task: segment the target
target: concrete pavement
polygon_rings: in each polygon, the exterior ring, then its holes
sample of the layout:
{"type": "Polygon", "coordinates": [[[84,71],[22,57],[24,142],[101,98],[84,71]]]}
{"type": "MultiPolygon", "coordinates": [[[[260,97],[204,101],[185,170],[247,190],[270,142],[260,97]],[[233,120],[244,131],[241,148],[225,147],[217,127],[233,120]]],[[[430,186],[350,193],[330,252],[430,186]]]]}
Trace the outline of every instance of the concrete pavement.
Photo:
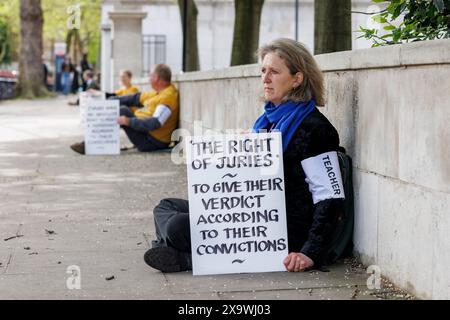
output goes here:
{"type": "MultiPolygon", "coordinates": [[[[127,150],[120,156],[80,156],[69,149],[69,144],[84,139],[79,122],[78,108],[67,106],[67,99],[59,98],[30,101],[0,101],[0,299],[260,299],[402,299],[410,297],[396,290],[383,280],[382,290],[368,290],[366,284],[368,276],[362,268],[349,262],[336,264],[329,272],[241,274],[193,277],[191,272],[164,274],[147,266],[142,259],[154,234],[152,208],[164,197],[187,197],[186,171],[184,166],[172,164],[169,153],[145,154],[127,150]],[[67,283],[71,276],[70,266],[80,267],[80,289],[68,290],[67,283]]],[[[130,144],[123,135],[123,144],[130,144]]]]}

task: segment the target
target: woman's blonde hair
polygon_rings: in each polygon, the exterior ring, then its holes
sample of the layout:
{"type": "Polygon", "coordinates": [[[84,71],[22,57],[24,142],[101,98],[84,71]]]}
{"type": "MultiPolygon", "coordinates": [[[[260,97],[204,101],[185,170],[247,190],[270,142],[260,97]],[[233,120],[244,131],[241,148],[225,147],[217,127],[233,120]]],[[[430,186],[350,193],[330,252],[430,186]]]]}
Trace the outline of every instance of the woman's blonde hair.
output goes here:
{"type": "Polygon", "coordinates": [[[127,75],[127,77],[131,79],[132,77],[132,72],[129,70],[121,70],[120,73],[127,75]]]}
{"type": "Polygon", "coordinates": [[[285,100],[291,100],[297,102],[306,102],[314,98],[317,106],[323,106],[325,103],[325,98],[324,79],[323,74],[313,56],[303,44],[294,40],[285,38],[281,38],[273,41],[259,48],[257,53],[261,60],[263,60],[266,54],[273,52],[283,59],[291,74],[294,75],[298,72],[303,73],[303,80],[300,86],[294,88],[286,95],[285,100]]]}

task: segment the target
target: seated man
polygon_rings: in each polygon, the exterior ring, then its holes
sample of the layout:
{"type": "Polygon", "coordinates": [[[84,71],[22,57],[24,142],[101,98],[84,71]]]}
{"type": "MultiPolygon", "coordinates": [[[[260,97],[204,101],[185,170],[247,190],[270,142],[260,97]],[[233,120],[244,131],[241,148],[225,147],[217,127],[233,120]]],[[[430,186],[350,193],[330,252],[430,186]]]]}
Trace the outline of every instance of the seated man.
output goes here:
{"type": "MultiPolygon", "coordinates": [[[[117,121],[124,130],[131,142],[136,146],[139,151],[145,152],[168,148],[171,141],[171,134],[176,129],[178,121],[179,109],[178,92],[171,82],[171,70],[167,65],[161,64],[157,64],[152,70],[150,74],[150,83],[154,91],[123,96],[114,96],[109,99],[118,99],[121,105],[120,112],[120,116],[117,121]],[[136,106],[140,108],[135,113],[129,108],[136,106]]],[[[81,154],[85,154],[85,147],[84,142],[71,145],[71,149],[81,154]]]]}
{"type": "Polygon", "coordinates": [[[85,70],[82,75],[83,79],[86,83],[86,90],[92,89],[97,90],[99,90],[100,89],[97,83],[95,82],[94,77],[94,71],[92,70],[85,70]]]}
{"type": "MultiPolygon", "coordinates": [[[[96,91],[100,90],[100,88],[96,81],[95,83],[94,77],[94,73],[93,71],[89,69],[84,71],[82,77],[86,84],[86,91],[94,90],[96,91]]],[[[71,106],[78,106],[79,104],[79,99],[78,99],[74,102],[69,102],[67,103],[71,106]]]]}

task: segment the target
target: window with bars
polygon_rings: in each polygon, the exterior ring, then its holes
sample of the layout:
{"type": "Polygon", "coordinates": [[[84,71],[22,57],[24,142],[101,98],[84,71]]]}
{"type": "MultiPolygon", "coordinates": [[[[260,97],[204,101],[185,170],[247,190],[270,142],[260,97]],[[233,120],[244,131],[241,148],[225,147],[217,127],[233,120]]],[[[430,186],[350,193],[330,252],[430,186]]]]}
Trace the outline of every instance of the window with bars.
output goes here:
{"type": "Polygon", "coordinates": [[[166,35],[143,35],[143,44],[142,49],[143,47],[143,53],[142,57],[143,61],[143,65],[142,76],[147,77],[153,65],[166,62],[166,35]]]}

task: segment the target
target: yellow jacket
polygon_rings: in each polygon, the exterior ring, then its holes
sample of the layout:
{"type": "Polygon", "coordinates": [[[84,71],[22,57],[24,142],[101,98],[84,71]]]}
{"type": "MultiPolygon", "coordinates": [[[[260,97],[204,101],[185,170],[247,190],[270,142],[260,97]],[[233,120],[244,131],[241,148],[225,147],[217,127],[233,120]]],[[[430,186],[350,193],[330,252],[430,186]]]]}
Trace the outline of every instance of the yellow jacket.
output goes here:
{"type": "Polygon", "coordinates": [[[143,119],[152,117],[158,105],[162,104],[170,108],[171,114],[164,124],[158,129],[149,132],[150,135],[160,141],[170,143],[171,141],[171,133],[177,128],[179,113],[179,97],[178,90],[173,85],[169,85],[168,87],[159,92],[154,91],[148,92],[143,92],[140,97],[140,103],[144,106],[135,112],[135,116],[139,119],[143,119]]]}
{"type": "Polygon", "coordinates": [[[121,89],[115,91],[115,94],[118,96],[128,95],[131,94],[135,94],[139,92],[139,90],[138,88],[134,86],[131,86],[127,88],[126,87],[122,87],[121,89]]]}
{"type": "MultiPolygon", "coordinates": [[[[127,88],[126,87],[122,87],[121,89],[115,91],[115,93],[117,96],[121,96],[126,95],[135,94],[139,92],[139,90],[138,88],[134,86],[131,86],[127,88]]],[[[133,113],[135,113],[139,108],[135,106],[130,107],[130,108],[133,113]]]]}

